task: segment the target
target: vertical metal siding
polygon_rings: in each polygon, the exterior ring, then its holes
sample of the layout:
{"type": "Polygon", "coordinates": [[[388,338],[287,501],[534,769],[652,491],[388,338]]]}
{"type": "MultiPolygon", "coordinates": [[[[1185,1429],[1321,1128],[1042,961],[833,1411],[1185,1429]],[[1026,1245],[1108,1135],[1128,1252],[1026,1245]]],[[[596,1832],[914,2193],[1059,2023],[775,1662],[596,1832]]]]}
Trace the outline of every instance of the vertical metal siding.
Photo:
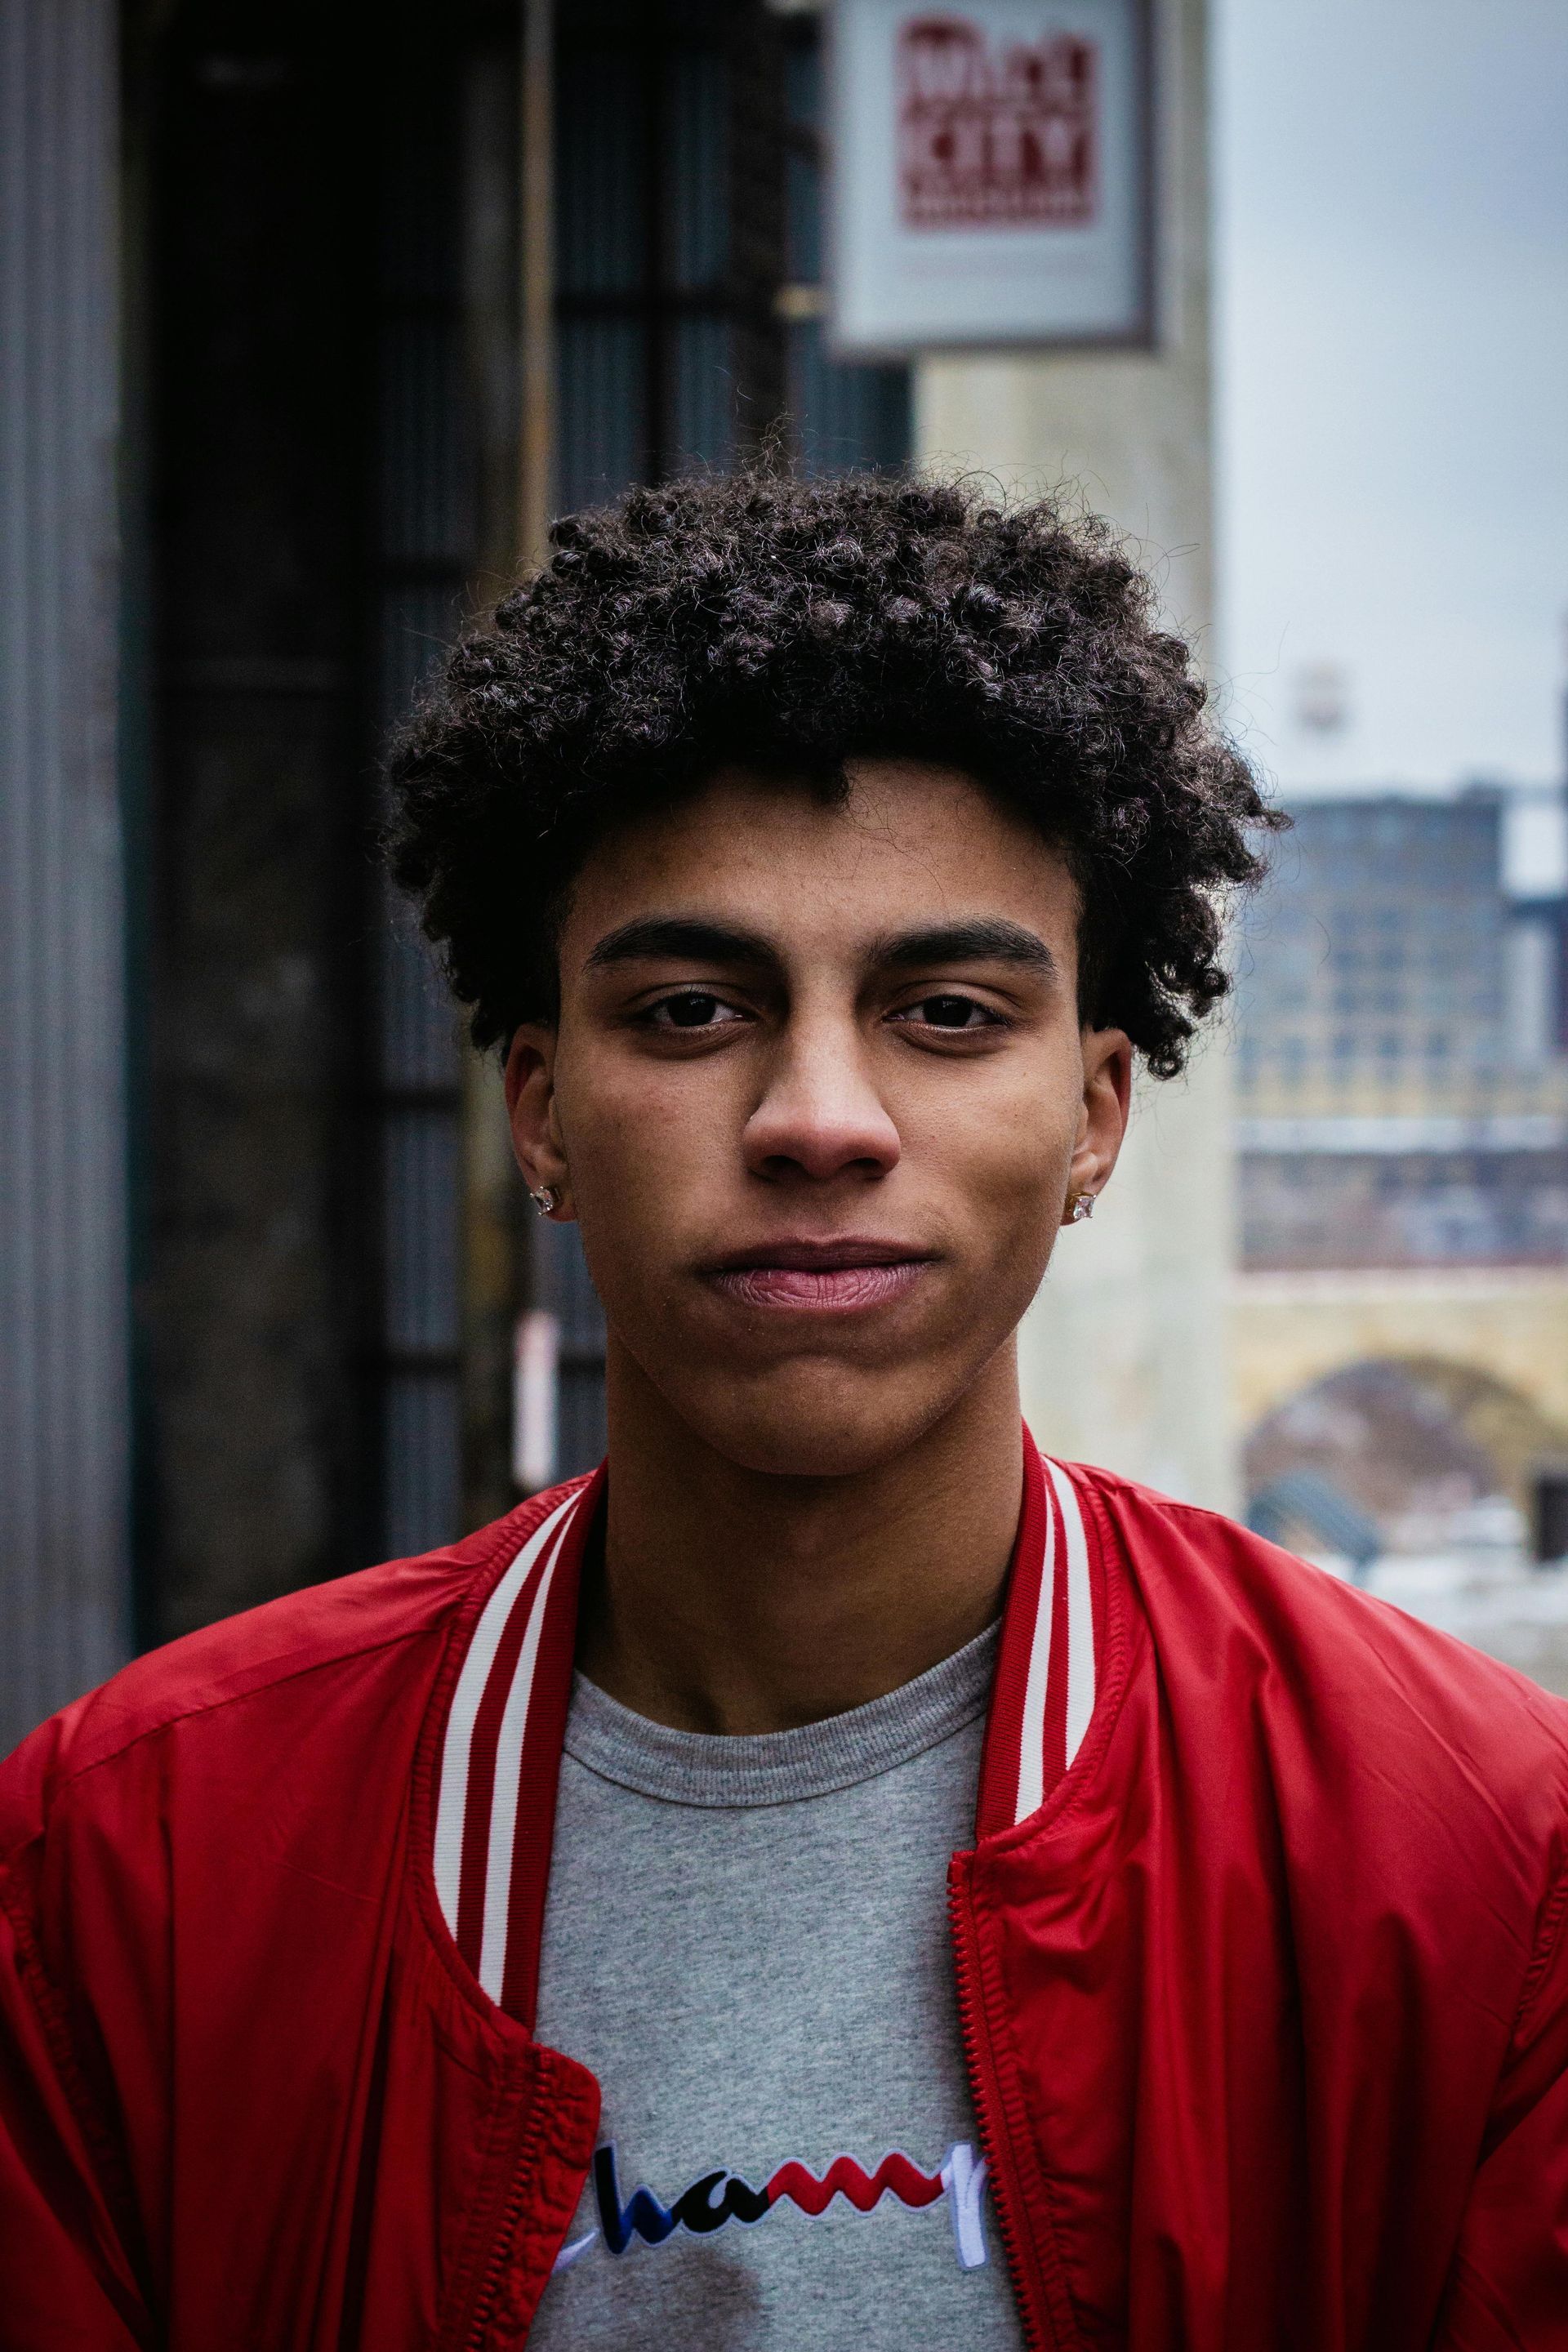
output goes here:
{"type": "MultiPolygon", "coordinates": [[[[476,554],[478,485],[470,381],[464,363],[458,89],[454,53],[439,28],[405,5],[396,18],[385,137],[388,194],[380,258],[378,596],[383,728],[403,719],[426,674],[459,632],[476,554]]],[[[379,1380],[381,1550],[393,1555],[417,1552],[458,1535],[462,1515],[459,1229],[461,1050],[458,1013],[405,907],[385,887],[375,976],[379,1037],[378,1136],[382,1286],[379,1380]]]]}
{"type": "Polygon", "coordinates": [[[118,23],[110,0],[0,0],[0,1749],[56,1706],[111,1671],[126,1653],[129,1622],[126,1255],[121,842],[115,766],[118,23]]]}

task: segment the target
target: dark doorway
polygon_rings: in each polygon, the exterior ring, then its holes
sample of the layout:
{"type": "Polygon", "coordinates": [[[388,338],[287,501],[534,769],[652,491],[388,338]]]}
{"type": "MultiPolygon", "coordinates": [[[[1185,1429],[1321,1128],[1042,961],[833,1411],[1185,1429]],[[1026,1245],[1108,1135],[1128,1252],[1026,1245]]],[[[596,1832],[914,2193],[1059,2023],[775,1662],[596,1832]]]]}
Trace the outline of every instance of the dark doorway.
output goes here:
{"type": "Polygon", "coordinates": [[[131,79],[144,169],[145,367],[152,448],[145,520],[151,687],[139,799],[145,875],[138,912],[149,1014],[139,1064],[142,1635],[156,1640],[279,1591],[453,1536],[463,1523],[459,1375],[460,1052],[454,1016],[376,877],[376,745],[467,613],[486,563],[510,560],[487,540],[487,513],[510,525],[510,482],[495,480],[497,443],[510,457],[513,17],[510,8],[279,5],[279,0],[195,0],[157,15],[131,79]]]}
{"type": "Polygon", "coordinates": [[[148,79],[153,110],[149,357],[154,440],[151,516],[154,684],[149,770],[147,947],[151,1010],[142,1117],[147,1176],[140,1307],[145,1340],[143,1633],[158,1639],[353,1563],[372,1525],[361,1364],[366,1303],[360,1087],[369,1016],[364,972],[366,709],[363,619],[372,139],[365,108],[350,108],[353,26],[289,5],[194,5],[174,14],[148,79]]]}

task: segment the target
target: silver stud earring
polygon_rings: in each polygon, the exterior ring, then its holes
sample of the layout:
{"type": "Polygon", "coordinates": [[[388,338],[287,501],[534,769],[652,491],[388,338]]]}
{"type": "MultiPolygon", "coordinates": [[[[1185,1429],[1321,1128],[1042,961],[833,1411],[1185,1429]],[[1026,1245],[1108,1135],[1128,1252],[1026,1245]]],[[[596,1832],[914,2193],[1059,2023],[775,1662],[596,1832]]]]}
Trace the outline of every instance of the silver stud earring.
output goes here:
{"type": "Polygon", "coordinates": [[[1069,1223],[1076,1224],[1087,1221],[1092,1216],[1095,1203],[1095,1194],[1087,1191],[1081,1191],[1074,1196],[1069,1213],[1069,1223]]]}
{"type": "Polygon", "coordinates": [[[547,1185],[536,1188],[529,1187],[529,1195],[541,1217],[550,1217],[560,1204],[560,1195],[556,1187],[547,1185]]]}

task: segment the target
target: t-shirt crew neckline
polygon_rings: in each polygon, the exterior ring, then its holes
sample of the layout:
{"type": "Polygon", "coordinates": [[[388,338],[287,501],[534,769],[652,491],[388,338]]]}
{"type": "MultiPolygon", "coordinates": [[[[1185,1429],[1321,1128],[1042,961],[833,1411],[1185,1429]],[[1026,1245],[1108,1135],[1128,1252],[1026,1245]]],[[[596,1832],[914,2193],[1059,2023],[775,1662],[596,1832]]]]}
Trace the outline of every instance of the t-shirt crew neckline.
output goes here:
{"type": "Polygon", "coordinates": [[[580,1673],[575,1675],[564,1749],[576,1762],[603,1779],[649,1798],[679,1805],[749,1808],[790,1803],[826,1795],[890,1772],[972,1724],[987,1707],[1001,1628],[998,1621],[952,1655],[913,1680],[860,1707],[784,1732],[752,1735],[700,1735],[660,1725],[624,1706],[580,1673]]]}

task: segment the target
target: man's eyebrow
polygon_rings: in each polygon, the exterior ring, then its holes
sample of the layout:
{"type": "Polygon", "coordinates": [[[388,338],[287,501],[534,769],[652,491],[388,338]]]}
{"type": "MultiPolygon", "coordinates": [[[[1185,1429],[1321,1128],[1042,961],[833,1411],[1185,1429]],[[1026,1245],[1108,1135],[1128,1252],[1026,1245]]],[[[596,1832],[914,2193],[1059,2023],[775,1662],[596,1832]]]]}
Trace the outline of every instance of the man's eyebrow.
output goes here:
{"type": "Polygon", "coordinates": [[[878,964],[895,969],[926,968],[932,965],[982,961],[1001,961],[1047,975],[1057,971],[1057,960],[1045,941],[1028,929],[1003,919],[973,919],[899,933],[878,943],[874,958],[878,964]]]}
{"type": "MultiPolygon", "coordinates": [[[[605,934],[588,953],[585,969],[598,969],[641,960],[675,960],[734,967],[777,969],[782,961],[777,947],[761,933],[698,918],[654,916],[637,919],[605,934]]],[[[1023,926],[999,918],[976,918],[910,929],[877,940],[868,960],[884,970],[909,971],[952,963],[998,961],[1049,976],[1057,971],[1057,961],[1044,940],[1023,926]]]]}
{"type": "Polygon", "coordinates": [[[760,934],[697,919],[670,917],[647,917],[634,920],[609,932],[597,942],[586,959],[586,968],[594,969],[637,960],[673,959],[730,966],[777,966],[778,950],[760,934]]]}

